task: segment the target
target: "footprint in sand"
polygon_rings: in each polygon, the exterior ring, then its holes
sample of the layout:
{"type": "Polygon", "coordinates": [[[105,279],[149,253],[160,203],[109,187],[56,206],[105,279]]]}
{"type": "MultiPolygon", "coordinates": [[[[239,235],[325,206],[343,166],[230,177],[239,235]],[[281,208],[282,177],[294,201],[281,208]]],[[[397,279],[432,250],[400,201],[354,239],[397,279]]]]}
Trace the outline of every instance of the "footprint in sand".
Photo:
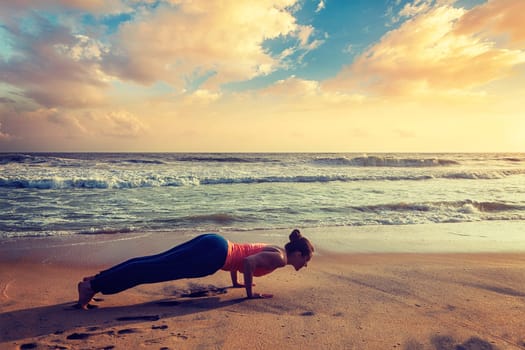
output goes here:
{"type": "MultiPolygon", "coordinates": [[[[90,337],[100,335],[106,334],[107,335],[113,335],[116,333],[112,330],[108,330],[110,331],[103,331],[92,333],[84,333],[76,332],[71,334],[66,337],[66,339],[71,340],[84,340],[90,337]]],[[[85,330],[87,331],[94,331],[99,330],[102,328],[98,327],[90,327],[85,330]]],[[[126,330],[122,333],[119,330],[119,334],[125,334],[126,330]]]]}
{"type": "Polygon", "coordinates": [[[121,335],[126,334],[139,333],[139,330],[134,328],[126,328],[128,329],[124,329],[117,331],[117,334],[121,335]]]}
{"type": "Polygon", "coordinates": [[[84,333],[72,333],[66,337],[66,339],[73,340],[83,340],[88,338],[94,334],[84,333]]]}
{"type": "Polygon", "coordinates": [[[139,316],[131,316],[119,317],[115,319],[118,321],[156,321],[160,319],[160,316],[158,315],[141,315],[139,316]]]}
{"type": "Polygon", "coordinates": [[[70,348],[69,347],[57,345],[51,345],[35,343],[25,343],[27,344],[22,344],[19,349],[21,350],[32,349],[40,349],[44,348],[49,349],[63,350],[67,350],[70,348]]]}
{"type": "Polygon", "coordinates": [[[313,316],[316,314],[312,311],[306,311],[300,314],[302,316],[313,316]]]}
{"type": "Polygon", "coordinates": [[[160,326],[153,325],[151,328],[154,330],[164,330],[168,328],[168,326],[166,325],[158,325],[160,326]]]}

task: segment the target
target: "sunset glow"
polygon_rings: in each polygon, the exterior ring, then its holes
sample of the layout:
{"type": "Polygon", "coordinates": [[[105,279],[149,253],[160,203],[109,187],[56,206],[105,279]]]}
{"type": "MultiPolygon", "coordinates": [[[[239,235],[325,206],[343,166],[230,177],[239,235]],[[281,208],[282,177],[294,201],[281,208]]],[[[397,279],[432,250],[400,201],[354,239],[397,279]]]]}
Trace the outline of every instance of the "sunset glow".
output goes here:
{"type": "Polygon", "coordinates": [[[416,0],[412,1],[258,0],[248,1],[200,0],[45,0],[0,3],[0,151],[126,151],[311,152],[525,152],[525,27],[522,19],[525,8],[524,0],[416,0]]]}

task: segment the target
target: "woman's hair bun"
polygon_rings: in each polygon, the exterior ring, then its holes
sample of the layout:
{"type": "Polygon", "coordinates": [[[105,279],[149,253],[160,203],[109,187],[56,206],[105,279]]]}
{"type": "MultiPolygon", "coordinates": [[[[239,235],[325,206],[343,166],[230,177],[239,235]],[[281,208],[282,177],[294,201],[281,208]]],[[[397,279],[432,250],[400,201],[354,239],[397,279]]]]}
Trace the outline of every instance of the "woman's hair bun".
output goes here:
{"type": "Polygon", "coordinates": [[[294,229],[291,233],[289,237],[289,238],[291,242],[299,240],[302,238],[302,234],[301,233],[298,229],[294,229]]]}
{"type": "Polygon", "coordinates": [[[302,256],[306,257],[306,256],[310,257],[314,251],[314,247],[306,237],[302,236],[301,232],[297,229],[294,229],[289,236],[290,242],[285,244],[285,249],[288,255],[296,251],[300,252],[302,256]]]}

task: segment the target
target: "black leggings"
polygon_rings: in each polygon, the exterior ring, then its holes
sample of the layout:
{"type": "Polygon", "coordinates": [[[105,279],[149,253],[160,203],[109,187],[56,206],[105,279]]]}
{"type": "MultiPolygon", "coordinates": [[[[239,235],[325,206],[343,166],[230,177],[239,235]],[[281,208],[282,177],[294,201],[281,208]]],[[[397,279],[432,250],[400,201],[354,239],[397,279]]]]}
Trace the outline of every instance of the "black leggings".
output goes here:
{"type": "Polygon", "coordinates": [[[218,234],[204,234],[160,254],[130,259],[101,272],[91,280],[91,286],[94,291],[106,294],[114,294],[141,284],[162,282],[184,278],[194,278],[207,276],[215,273],[224,265],[228,250],[228,241],[218,234]]]}

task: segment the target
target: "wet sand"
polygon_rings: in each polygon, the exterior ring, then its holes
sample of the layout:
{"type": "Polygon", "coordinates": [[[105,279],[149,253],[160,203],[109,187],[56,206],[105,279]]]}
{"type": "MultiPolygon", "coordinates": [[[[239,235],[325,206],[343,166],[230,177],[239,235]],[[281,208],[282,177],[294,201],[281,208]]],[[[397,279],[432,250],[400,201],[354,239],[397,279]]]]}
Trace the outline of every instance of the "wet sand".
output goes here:
{"type": "MultiPolygon", "coordinates": [[[[116,295],[98,295],[93,303],[97,307],[87,311],[75,309],[77,280],[128,257],[162,251],[197,234],[189,232],[180,236],[137,234],[133,237],[113,235],[14,240],[0,245],[0,349],[273,349],[281,347],[296,349],[524,349],[525,343],[525,252],[517,251],[411,252],[391,242],[379,252],[365,245],[350,250],[334,243],[340,238],[318,242],[318,251],[306,269],[296,272],[289,266],[256,280],[255,291],[274,294],[272,299],[246,300],[244,290],[230,288],[229,273],[223,272],[201,279],[175,281],[137,287],[116,295]]],[[[258,232],[258,241],[283,242],[284,232],[258,232]]],[[[246,237],[241,233],[235,233],[231,239],[246,237]]],[[[318,240],[317,233],[313,231],[310,236],[318,240]]]]}

